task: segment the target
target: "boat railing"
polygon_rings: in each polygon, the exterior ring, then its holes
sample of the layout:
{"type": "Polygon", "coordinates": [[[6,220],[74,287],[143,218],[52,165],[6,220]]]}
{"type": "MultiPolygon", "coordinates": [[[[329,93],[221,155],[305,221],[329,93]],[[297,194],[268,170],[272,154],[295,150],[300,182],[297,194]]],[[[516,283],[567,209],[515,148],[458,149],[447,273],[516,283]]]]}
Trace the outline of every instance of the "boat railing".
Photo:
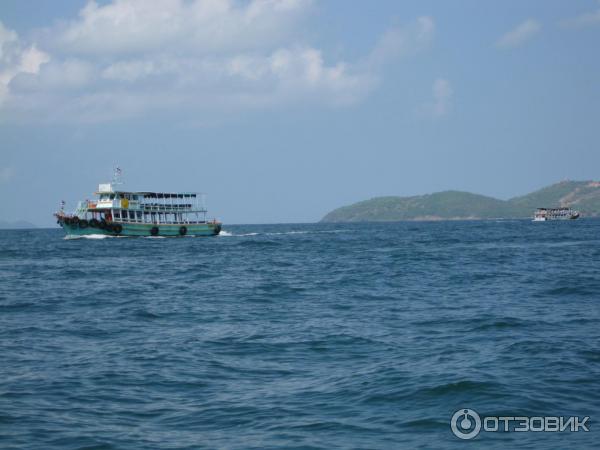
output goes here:
{"type": "Polygon", "coordinates": [[[80,207],[88,209],[108,209],[112,208],[117,209],[123,209],[150,212],[199,212],[203,213],[208,211],[203,206],[190,203],[182,204],[141,203],[136,201],[129,201],[125,199],[116,199],[108,201],[88,201],[80,207]]]}
{"type": "Polygon", "coordinates": [[[118,218],[113,221],[119,223],[147,224],[152,224],[159,225],[163,224],[168,225],[176,225],[199,224],[204,224],[209,222],[202,220],[194,220],[172,221],[161,221],[157,220],[145,221],[137,219],[122,218],[118,218]]]}
{"type": "Polygon", "coordinates": [[[197,209],[194,209],[194,205],[190,204],[175,204],[171,205],[155,204],[142,204],[141,206],[144,211],[162,212],[167,211],[171,212],[174,211],[200,212],[206,212],[207,210],[201,207],[197,209]]]}

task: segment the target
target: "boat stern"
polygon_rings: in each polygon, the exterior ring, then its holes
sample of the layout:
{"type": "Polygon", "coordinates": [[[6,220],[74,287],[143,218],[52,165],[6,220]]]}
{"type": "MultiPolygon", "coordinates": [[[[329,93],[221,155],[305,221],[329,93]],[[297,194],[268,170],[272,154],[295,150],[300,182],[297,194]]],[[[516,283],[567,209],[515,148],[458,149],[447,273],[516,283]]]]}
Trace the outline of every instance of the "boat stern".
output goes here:
{"type": "Polygon", "coordinates": [[[215,220],[213,230],[215,235],[219,235],[221,231],[222,227],[222,223],[220,222],[216,222],[215,220]]]}

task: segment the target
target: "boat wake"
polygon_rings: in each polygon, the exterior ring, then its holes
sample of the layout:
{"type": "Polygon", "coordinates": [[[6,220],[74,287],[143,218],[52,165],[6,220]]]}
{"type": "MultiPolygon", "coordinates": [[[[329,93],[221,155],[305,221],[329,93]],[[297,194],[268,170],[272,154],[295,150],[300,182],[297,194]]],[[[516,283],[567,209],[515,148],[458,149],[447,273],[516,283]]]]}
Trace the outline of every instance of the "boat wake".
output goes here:
{"type": "Polygon", "coordinates": [[[348,230],[339,230],[301,231],[274,232],[268,232],[260,233],[256,232],[248,233],[241,233],[239,234],[230,232],[222,229],[218,236],[227,237],[237,237],[260,236],[272,236],[285,235],[308,234],[335,233],[345,232],[348,230]]]}
{"type": "Polygon", "coordinates": [[[67,240],[87,239],[98,240],[96,239],[115,238],[121,237],[123,236],[118,236],[99,234],[91,234],[87,235],[67,235],[62,239],[67,240]]]}
{"type": "Polygon", "coordinates": [[[256,232],[250,233],[244,233],[236,234],[223,230],[222,229],[218,235],[218,236],[227,237],[236,237],[251,236],[255,236],[260,234],[256,232]]]}

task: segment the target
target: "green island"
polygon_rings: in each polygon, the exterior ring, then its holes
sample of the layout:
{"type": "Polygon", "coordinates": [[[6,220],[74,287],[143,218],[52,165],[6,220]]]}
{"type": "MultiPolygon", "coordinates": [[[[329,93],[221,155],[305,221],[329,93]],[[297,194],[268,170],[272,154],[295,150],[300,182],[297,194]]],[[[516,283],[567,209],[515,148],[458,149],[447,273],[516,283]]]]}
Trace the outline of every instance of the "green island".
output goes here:
{"type": "Polygon", "coordinates": [[[330,212],[323,217],[322,222],[373,222],[415,220],[445,220],[508,219],[532,217],[534,210],[539,207],[573,207],[585,217],[600,216],[600,182],[592,181],[563,181],[522,196],[502,200],[487,196],[460,191],[446,191],[423,195],[406,197],[392,196],[378,197],[341,207],[330,212]]]}

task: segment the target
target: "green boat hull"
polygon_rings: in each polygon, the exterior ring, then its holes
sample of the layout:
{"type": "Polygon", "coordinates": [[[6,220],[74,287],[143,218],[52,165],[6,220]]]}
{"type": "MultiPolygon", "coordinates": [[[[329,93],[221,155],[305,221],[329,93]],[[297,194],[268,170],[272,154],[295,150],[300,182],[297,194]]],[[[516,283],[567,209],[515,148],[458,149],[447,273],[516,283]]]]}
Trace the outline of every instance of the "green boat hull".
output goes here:
{"type": "Polygon", "coordinates": [[[131,236],[146,237],[150,236],[161,237],[202,236],[211,236],[218,235],[221,230],[221,223],[199,223],[175,224],[126,223],[114,222],[112,226],[106,228],[94,227],[88,225],[83,227],[79,224],[68,224],[59,220],[59,224],[68,236],[104,235],[111,236],[131,236]],[[119,224],[121,228],[118,232],[116,231],[114,225],[119,224]]]}

